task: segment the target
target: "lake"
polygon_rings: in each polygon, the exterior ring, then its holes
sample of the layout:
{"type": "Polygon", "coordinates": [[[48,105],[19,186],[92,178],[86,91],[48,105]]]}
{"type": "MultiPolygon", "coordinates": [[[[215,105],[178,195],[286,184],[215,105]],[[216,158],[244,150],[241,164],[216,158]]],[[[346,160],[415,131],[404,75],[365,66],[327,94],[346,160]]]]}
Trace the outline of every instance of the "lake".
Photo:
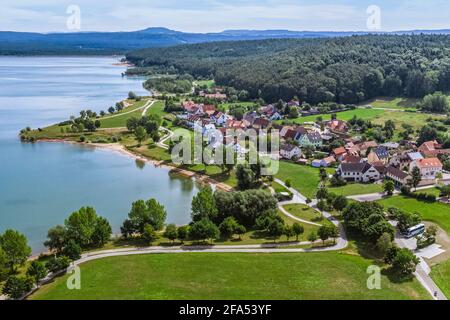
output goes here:
{"type": "Polygon", "coordinates": [[[119,58],[109,57],[0,57],[0,232],[9,228],[18,230],[27,236],[34,253],[42,251],[48,228],[62,223],[68,215],[83,206],[93,206],[98,214],[107,218],[117,233],[134,200],[155,198],[165,206],[168,213],[167,223],[185,224],[190,221],[190,203],[198,188],[193,180],[170,176],[166,168],[156,168],[148,163],[144,166],[129,157],[112,151],[62,143],[41,143],[29,144],[21,143],[17,137],[19,130],[27,126],[36,128],[68,119],[70,115],[77,115],[80,110],[89,108],[95,111],[105,110],[126,97],[130,90],[140,95],[149,94],[142,87],[142,79],[122,77],[125,67],[115,65],[119,58]]]}

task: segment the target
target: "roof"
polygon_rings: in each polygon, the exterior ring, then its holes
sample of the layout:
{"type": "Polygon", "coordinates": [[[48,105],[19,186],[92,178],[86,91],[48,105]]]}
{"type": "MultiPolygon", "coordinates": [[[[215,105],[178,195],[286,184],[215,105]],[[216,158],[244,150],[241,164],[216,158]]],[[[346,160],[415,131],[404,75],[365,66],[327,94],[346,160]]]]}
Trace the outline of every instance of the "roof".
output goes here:
{"type": "Polygon", "coordinates": [[[346,155],[343,160],[343,163],[360,163],[362,162],[362,158],[357,156],[350,155],[346,155]]]}
{"type": "Polygon", "coordinates": [[[415,161],[416,165],[420,168],[435,167],[441,167],[443,166],[441,162],[438,158],[429,158],[425,159],[420,159],[415,161]]]}
{"type": "Polygon", "coordinates": [[[389,153],[386,147],[385,147],[380,146],[376,148],[372,151],[381,159],[383,158],[387,158],[389,157],[389,153]]]}
{"type": "Polygon", "coordinates": [[[187,121],[191,122],[195,122],[201,119],[201,117],[197,115],[191,115],[187,117],[187,121]]]}
{"type": "Polygon", "coordinates": [[[330,156],[325,158],[322,160],[329,164],[336,162],[335,158],[332,156],[330,156]]]}
{"type": "Polygon", "coordinates": [[[373,162],[372,165],[378,172],[384,174],[386,171],[386,167],[384,163],[380,161],[376,162],[373,162]]]}
{"type": "Polygon", "coordinates": [[[297,131],[290,129],[288,129],[285,134],[284,137],[286,139],[290,139],[294,140],[295,139],[297,135],[297,131]]]}
{"type": "Polygon", "coordinates": [[[194,103],[196,102],[190,101],[184,101],[182,104],[183,108],[188,112],[194,112],[198,110],[201,106],[201,105],[194,103]]]}
{"type": "Polygon", "coordinates": [[[308,133],[307,135],[308,139],[311,143],[317,143],[322,141],[322,138],[320,134],[316,132],[312,133],[308,133]]]}
{"type": "Polygon", "coordinates": [[[424,158],[422,154],[419,152],[410,152],[412,153],[407,153],[407,157],[408,156],[410,160],[414,161],[417,160],[422,159],[424,158]]]}
{"type": "Polygon", "coordinates": [[[233,120],[229,120],[226,122],[226,126],[230,128],[241,128],[245,127],[244,123],[243,121],[233,120]]]}
{"type": "Polygon", "coordinates": [[[374,141],[368,141],[361,143],[359,146],[361,150],[364,150],[370,148],[375,148],[379,145],[374,141]]]}
{"type": "Polygon", "coordinates": [[[282,146],[281,144],[280,150],[287,151],[285,152],[290,152],[296,148],[299,148],[295,145],[289,144],[283,144],[282,146]]]}
{"type": "Polygon", "coordinates": [[[327,127],[331,129],[333,131],[344,132],[348,131],[348,126],[346,122],[341,120],[332,120],[328,122],[327,123],[327,127]]]}
{"type": "Polygon", "coordinates": [[[355,172],[364,173],[368,171],[373,166],[366,162],[364,163],[342,163],[341,166],[341,171],[344,172],[355,172]]]}
{"type": "Polygon", "coordinates": [[[396,177],[401,180],[402,180],[406,179],[409,175],[409,174],[399,169],[392,166],[388,166],[386,169],[386,174],[390,174],[392,176],[396,177]]]}
{"type": "Polygon", "coordinates": [[[337,156],[341,155],[346,153],[347,151],[344,147],[341,147],[333,149],[333,153],[337,156]]]}
{"type": "Polygon", "coordinates": [[[381,145],[389,149],[398,149],[400,145],[399,143],[391,142],[388,142],[384,143],[381,145]]]}
{"type": "Polygon", "coordinates": [[[433,141],[428,141],[423,143],[419,148],[419,150],[423,151],[430,150],[434,150],[439,148],[440,147],[439,143],[435,140],[433,141]]]}
{"type": "Polygon", "coordinates": [[[270,121],[269,121],[266,119],[260,118],[258,118],[254,120],[252,126],[257,126],[263,128],[268,127],[270,125],[270,121]]]}

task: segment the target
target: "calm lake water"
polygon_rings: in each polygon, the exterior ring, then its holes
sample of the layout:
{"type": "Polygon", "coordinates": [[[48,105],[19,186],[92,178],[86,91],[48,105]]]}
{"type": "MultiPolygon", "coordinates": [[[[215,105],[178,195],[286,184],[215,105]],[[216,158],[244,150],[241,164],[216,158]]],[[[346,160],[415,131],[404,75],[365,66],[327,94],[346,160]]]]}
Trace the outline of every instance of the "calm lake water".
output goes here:
{"type": "Polygon", "coordinates": [[[133,200],[155,198],[166,206],[168,213],[167,223],[184,224],[190,222],[190,201],[198,190],[196,185],[192,180],[170,176],[167,169],[154,167],[148,164],[143,167],[134,160],[121,154],[105,150],[59,143],[22,144],[17,138],[18,131],[26,126],[39,127],[63,120],[87,108],[97,111],[104,110],[126,97],[130,90],[142,95],[146,93],[142,86],[142,79],[121,77],[124,67],[112,65],[118,60],[111,57],[0,57],[0,232],[8,228],[19,230],[26,235],[35,253],[44,249],[42,244],[50,227],[62,223],[69,214],[83,206],[93,206],[98,214],[108,218],[116,233],[127,215],[133,200]]]}

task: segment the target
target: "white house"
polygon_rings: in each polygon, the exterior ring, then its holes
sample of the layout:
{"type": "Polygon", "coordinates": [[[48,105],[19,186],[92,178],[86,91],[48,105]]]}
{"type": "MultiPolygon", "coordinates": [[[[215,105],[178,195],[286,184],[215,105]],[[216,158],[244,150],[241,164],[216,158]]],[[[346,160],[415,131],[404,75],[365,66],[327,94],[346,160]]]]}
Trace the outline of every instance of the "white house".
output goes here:
{"type": "Polygon", "coordinates": [[[374,182],[380,180],[381,176],[380,172],[373,166],[366,162],[364,163],[341,163],[338,169],[338,173],[339,173],[341,177],[347,181],[354,182],[374,182]]]}
{"type": "Polygon", "coordinates": [[[224,126],[226,123],[228,119],[229,121],[229,116],[224,113],[220,112],[221,111],[217,111],[211,116],[211,120],[218,126],[224,126]]]}
{"type": "Polygon", "coordinates": [[[295,157],[298,158],[301,156],[301,149],[298,147],[294,145],[290,144],[285,144],[280,147],[280,154],[283,158],[287,159],[291,159],[295,157]]]}
{"type": "Polygon", "coordinates": [[[419,168],[423,179],[435,179],[438,174],[442,172],[443,168],[443,164],[441,162],[438,158],[428,158],[424,159],[418,159],[410,163],[410,173],[415,167],[419,168]]]}

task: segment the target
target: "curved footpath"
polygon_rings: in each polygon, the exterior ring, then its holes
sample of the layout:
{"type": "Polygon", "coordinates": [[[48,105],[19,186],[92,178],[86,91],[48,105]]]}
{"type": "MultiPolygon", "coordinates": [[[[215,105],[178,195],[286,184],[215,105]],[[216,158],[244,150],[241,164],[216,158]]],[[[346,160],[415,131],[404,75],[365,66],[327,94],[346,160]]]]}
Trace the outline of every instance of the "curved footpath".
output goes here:
{"type": "Polygon", "coordinates": [[[126,112],[120,113],[115,114],[107,117],[104,117],[100,120],[104,120],[114,118],[132,113],[144,109],[142,115],[145,115],[149,107],[151,107],[155,102],[155,100],[153,100],[149,99],[143,106],[126,112]]]}

